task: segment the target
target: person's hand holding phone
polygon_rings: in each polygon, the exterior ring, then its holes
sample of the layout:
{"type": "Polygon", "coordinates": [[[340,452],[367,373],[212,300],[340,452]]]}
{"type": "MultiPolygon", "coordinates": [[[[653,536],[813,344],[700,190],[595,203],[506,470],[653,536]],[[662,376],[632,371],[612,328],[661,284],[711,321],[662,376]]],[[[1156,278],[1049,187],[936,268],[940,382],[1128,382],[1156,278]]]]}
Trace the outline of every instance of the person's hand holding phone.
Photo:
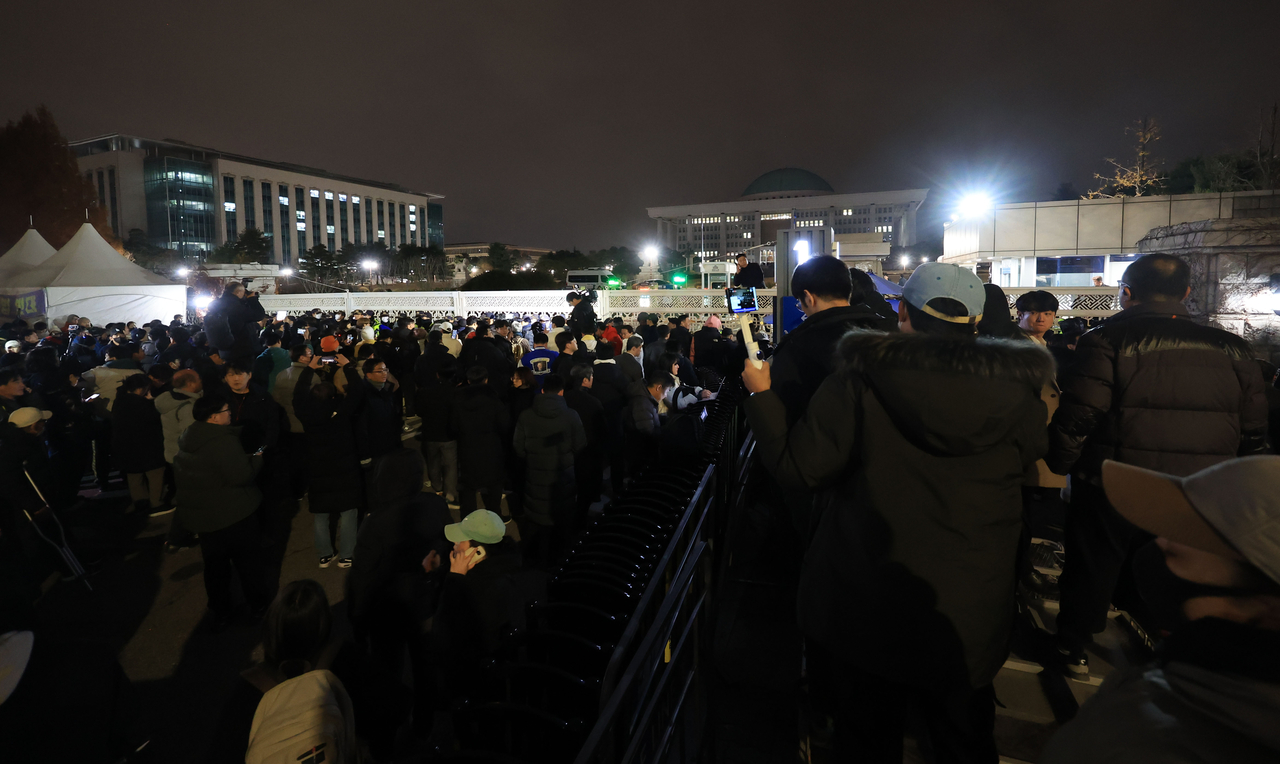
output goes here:
{"type": "Polygon", "coordinates": [[[349,358],[343,354],[339,353],[339,354],[335,356],[335,361],[340,368],[347,366],[350,362],[349,358]]]}
{"type": "Polygon", "coordinates": [[[450,553],[450,569],[452,573],[456,573],[460,575],[464,575],[477,565],[485,556],[482,548],[474,547],[462,552],[454,551],[450,553]]]}

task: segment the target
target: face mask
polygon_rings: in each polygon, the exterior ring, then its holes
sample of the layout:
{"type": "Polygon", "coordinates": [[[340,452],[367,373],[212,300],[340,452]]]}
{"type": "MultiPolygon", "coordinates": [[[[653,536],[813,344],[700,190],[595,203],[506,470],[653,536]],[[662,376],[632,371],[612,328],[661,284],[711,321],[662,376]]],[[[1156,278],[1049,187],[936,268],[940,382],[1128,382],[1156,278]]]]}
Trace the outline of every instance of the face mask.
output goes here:
{"type": "Polygon", "coordinates": [[[1133,570],[1138,591],[1160,625],[1168,630],[1189,621],[1184,612],[1184,605],[1188,600],[1199,597],[1245,596],[1260,592],[1256,587],[1232,587],[1192,582],[1181,578],[1172,573],[1168,566],[1163,552],[1154,541],[1136,551],[1133,562],[1133,570]]]}

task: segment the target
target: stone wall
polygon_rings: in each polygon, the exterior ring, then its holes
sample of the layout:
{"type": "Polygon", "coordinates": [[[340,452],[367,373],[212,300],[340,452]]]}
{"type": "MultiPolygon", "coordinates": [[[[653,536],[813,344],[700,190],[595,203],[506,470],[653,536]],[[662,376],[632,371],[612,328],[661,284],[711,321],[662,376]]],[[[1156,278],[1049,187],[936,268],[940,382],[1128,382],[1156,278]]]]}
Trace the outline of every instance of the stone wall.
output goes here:
{"type": "Polygon", "coordinates": [[[1229,330],[1247,339],[1264,359],[1280,364],[1280,318],[1274,311],[1280,308],[1280,296],[1272,295],[1272,275],[1280,272],[1280,217],[1249,217],[1230,219],[1212,219],[1154,228],[1137,244],[1141,253],[1165,253],[1179,256],[1188,262],[1192,271],[1191,294],[1186,304],[1195,318],[1229,330]]]}

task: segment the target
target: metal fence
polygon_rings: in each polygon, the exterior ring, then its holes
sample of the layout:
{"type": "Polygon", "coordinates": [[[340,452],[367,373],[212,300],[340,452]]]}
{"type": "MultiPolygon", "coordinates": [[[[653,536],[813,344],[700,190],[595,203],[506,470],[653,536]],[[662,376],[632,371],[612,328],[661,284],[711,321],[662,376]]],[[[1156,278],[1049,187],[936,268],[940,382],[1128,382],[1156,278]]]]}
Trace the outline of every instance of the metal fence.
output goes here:
{"type": "MultiPolygon", "coordinates": [[[[262,295],[261,303],[268,312],[284,310],[296,315],[318,308],[326,312],[356,310],[393,313],[427,313],[435,317],[488,313],[547,314],[565,313],[570,309],[566,300],[567,290],[530,290],[526,291],[380,292],[348,292],[262,295]]],[[[595,311],[602,318],[618,316],[633,322],[639,312],[655,312],[663,315],[684,314],[699,316],[728,313],[723,290],[680,289],[676,290],[605,290],[598,293],[595,311]]],[[[1042,289],[1055,295],[1060,303],[1059,316],[1108,317],[1119,310],[1117,293],[1114,287],[1055,287],[1042,289]]],[[[759,313],[769,315],[773,312],[776,290],[761,289],[756,291],[759,313]]],[[[1017,297],[1035,288],[1029,287],[1005,287],[1011,310],[1017,297]]]]}

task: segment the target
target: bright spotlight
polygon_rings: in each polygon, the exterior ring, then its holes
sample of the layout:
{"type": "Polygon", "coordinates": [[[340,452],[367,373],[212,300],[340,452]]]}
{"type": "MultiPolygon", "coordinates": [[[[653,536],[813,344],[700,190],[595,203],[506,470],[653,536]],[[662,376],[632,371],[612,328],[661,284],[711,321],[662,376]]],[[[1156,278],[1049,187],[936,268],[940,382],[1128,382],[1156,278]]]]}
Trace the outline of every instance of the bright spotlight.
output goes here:
{"type": "Polygon", "coordinates": [[[988,195],[981,193],[971,193],[962,197],[957,204],[957,214],[963,218],[973,218],[980,217],[990,212],[993,208],[993,203],[988,195]]]}
{"type": "Polygon", "coordinates": [[[196,308],[202,310],[207,309],[214,298],[210,295],[202,295],[195,298],[193,302],[196,308]]]}
{"type": "Polygon", "coordinates": [[[651,261],[656,261],[659,254],[657,247],[652,245],[644,248],[642,253],[643,257],[651,261]]]}
{"type": "Polygon", "coordinates": [[[279,270],[279,275],[287,277],[293,275],[294,271],[290,268],[283,268],[279,270]]]}
{"type": "Polygon", "coordinates": [[[908,266],[910,262],[910,258],[906,256],[900,257],[900,265],[904,268],[908,266]]]}
{"type": "Polygon", "coordinates": [[[364,268],[368,270],[372,270],[377,269],[378,265],[376,261],[371,259],[369,260],[364,260],[362,264],[364,268]]]}
{"type": "Polygon", "coordinates": [[[794,243],[793,250],[796,254],[796,265],[802,264],[810,258],[810,242],[806,239],[799,239],[794,243]]]}
{"type": "Polygon", "coordinates": [[[177,268],[176,275],[181,277],[185,277],[190,273],[190,269],[185,267],[177,268]]]}

